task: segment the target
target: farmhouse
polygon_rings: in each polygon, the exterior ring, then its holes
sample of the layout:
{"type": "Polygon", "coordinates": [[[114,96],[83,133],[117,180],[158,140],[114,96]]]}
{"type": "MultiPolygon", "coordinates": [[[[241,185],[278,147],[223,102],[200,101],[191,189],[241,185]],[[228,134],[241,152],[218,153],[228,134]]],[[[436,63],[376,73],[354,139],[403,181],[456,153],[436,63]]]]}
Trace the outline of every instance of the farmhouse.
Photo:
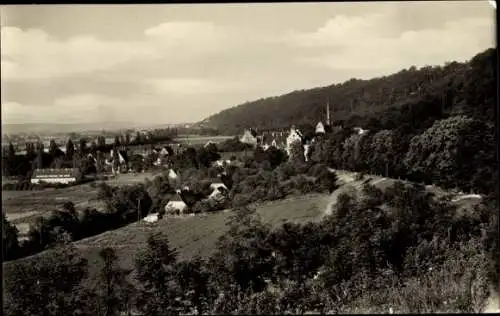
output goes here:
{"type": "Polygon", "coordinates": [[[128,160],[128,156],[126,152],[127,151],[122,151],[118,150],[115,154],[114,150],[111,150],[110,155],[110,159],[106,160],[106,164],[112,166],[112,173],[114,174],[118,174],[121,172],[125,172],[129,169],[127,168],[128,160]]]}
{"type": "Polygon", "coordinates": [[[296,130],[295,126],[292,126],[290,130],[290,132],[286,140],[286,151],[289,156],[290,156],[291,152],[291,147],[294,143],[298,142],[302,143],[304,138],[302,133],[297,129],[296,130]]]}
{"type": "Polygon", "coordinates": [[[258,142],[257,137],[257,135],[255,131],[251,129],[246,129],[242,137],[240,138],[240,142],[254,146],[256,146],[258,142]]]}
{"type": "Polygon", "coordinates": [[[78,174],[78,168],[65,168],[63,169],[35,169],[35,170],[31,179],[31,183],[36,184],[43,182],[48,183],[57,183],[66,184],[76,182],[78,174]]]}
{"type": "Polygon", "coordinates": [[[188,207],[186,203],[184,202],[179,194],[177,194],[165,205],[165,210],[167,214],[182,214],[188,207]]]}

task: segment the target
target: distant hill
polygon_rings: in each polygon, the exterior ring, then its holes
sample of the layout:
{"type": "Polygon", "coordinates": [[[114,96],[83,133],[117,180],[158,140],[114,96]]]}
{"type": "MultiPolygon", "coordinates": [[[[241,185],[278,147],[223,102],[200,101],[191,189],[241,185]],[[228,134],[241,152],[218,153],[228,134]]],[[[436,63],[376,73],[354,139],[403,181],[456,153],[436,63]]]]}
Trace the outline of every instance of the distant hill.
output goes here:
{"type": "Polygon", "coordinates": [[[113,129],[128,128],[133,124],[129,122],[98,122],[94,123],[66,123],[36,123],[2,124],[2,134],[34,133],[40,134],[43,133],[67,133],[72,132],[93,131],[113,129]]]}
{"type": "Polygon", "coordinates": [[[361,125],[380,120],[383,115],[396,109],[415,107],[436,108],[447,114],[460,113],[493,119],[495,90],[496,49],[489,49],[478,54],[468,62],[463,63],[453,62],[440,66],[428,66],[418,69],[414,66],[391,75],[367,80],[352,79],[343,83],[307,90],[296,91],[280,96],[270,97],[242,104],[215,114],[200,122],[203,126],[219,129],[223,133],[238,133],[244,128],[254,127],[260,129],[287,127],[291,125],[313,124],[325,118],[325,104],[329,99],[332,120],[361,125]]]}
{"type": "Polygon", "coordinates": [[[157,124],[147,125],[124,121],[122,122],[107,122],[85,123],[66,124],[50,123],[34,123],[12,124],[2,124],[2,134],[34,133],[39,134],[46,133],[50,134],[55,133],[64,133],[90,131],[110,130],[127,129],[153,129],[158,128],[156,129],[171,127],[183,126],[189,123],[170,124],[166,123],[162,124],[157,124]]]}

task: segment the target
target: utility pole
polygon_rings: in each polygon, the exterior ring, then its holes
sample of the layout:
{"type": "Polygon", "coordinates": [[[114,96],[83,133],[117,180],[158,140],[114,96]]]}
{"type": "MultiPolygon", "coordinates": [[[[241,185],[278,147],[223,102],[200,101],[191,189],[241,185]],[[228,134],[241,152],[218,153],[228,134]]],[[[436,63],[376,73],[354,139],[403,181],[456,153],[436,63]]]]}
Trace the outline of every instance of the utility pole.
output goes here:
{"type": "Polygon", "coordinates": [[[138,198],[137,203],[138,220],[138,223],[140,223],[140,218],[141,220],[140,213],[140,198],[138,198]]]}

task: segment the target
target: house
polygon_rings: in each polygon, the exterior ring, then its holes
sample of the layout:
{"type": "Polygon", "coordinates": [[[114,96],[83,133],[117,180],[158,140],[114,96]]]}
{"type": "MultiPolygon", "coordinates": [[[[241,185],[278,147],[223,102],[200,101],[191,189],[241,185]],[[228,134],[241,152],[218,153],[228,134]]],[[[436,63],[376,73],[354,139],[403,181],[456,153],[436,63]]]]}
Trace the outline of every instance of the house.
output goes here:
{"type": "Polygon", "coordinates": [[[366,130],[360,127],[356,127],[352,129],[359,135],[363,135],[365,134],[370,130],[366,130]]]}
{"type": "Polygon", "coordinates": [[[215,145],[216,144],[212,141],[210,140],[203,146],[206,148],[211,145],[215,145]]]}
{"type": "Polygon", "coordinates": [[[143,220],[149,223],[154,223],[158,221],[159,219],[159,214],[157,213],[153,213],[148,215],[143,219],[143,220]]]}
{"type": "Polygon", "coordinates": [[[256,146],[258,142],[257,138],[257,134],[254,130],[250,129],[246,129],[242,137],[240,138],[240,142],[254,146],[256,146]]]}
{"type": "Polygon", "coordinates": [[[212,190],[217,190],[222,192],[223,191],[228,191],[228,189],[226,185],[224,183],[220,182],[215,182],[209,185],[212,190]]]}
{"type": "Polygon", "coordinates": [[[64,168],[62,169],[35,169],[31,179],[31,183],[36,184],[43,182],[48,183],[54,183],[67,184],[72,183],[77,181],[78,173],[78,168],[64,168]]]}
{"type": "Polygon", "coordinates": [[[110,154],[110,158],[106,160],[106,164],[112,166],[112,173],[114,174],[118,174],[124,172],[125,172],[129,169],[127,168],[128,162],[128,156],[126,151],[118,150],[115,154],[114,150],[111,150],[110,154]],[[117,163],[113,160],[118,159],[117,163]]]}
{"type": "Polygon", "coordinates": [[[290,157],[292,145],[297,142],[299,142],[302,144],[304,139],[303,135],[299,130],[294,127],[296,126],[292,126],[290,130],[289,134],[286,140],[286,152],[290,157]]]}
{"type": "Polygon", "coordinates": [[[165,210],[167,214],[181,214],[185,212],[188,208],[188,205],[184,202],[179,194],[176,194],[176,195],[172,197],[165,207],[165,210]]]}

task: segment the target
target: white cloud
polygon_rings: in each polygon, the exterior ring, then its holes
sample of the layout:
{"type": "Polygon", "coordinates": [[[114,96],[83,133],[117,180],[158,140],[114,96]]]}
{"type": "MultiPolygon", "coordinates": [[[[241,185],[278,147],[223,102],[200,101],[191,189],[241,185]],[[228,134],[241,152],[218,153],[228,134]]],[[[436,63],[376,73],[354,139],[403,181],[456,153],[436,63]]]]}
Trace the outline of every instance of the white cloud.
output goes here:
{"type": "Polygon", "coordinates": [[[393,34],[390,23],[394,19],[378,14],[372,14],[353,18],[338,17],[328,21],[315,32],[307,33],[295,33],[284,38],[288,45],[298,47],[330,49],[331,53],[312,53],[295,59],[299,62],[336,69],[363,70],[366,77],[385,74],[413,65],[420,66],[435,64],[441,64],[446,61],[457,60],[462,61],[487,48],[495,46],[494,31],[494,19],[480,18],[467,18],[447,22],[441,29],[425,29],[414,31],[406,31],[400,34],[393,34]]]}
{"type": "Polygon", "coordinates": [[[102,41],[91,36],[76,37],[66,41],[62,41],[51,37],[43,31],[38,29],[23,30],[13,27],[2,27],[1,39],[2,43],[2,79],[39,79],[63,76],[70,74],[88,73],[109,68],[117,64],[130,61],[136,58],[151,58],[155,54],[149,47],[145,47],[136,43],[120,42],[110,42],[102,41]]]}
{"type": "Polygon", "coordinates": [[[218,93],[236,90],[245,87],[235,82],[227,82],[220,80],[211,79],[185,78],[160,78],[158,79],[149,79],[148,83],[153,86],[156,92],[162,94],[195,94],[218,93]]]}
{"type": "Polygon", "coordinates": [[[66,123],[87,122],[103,121],[107,120],[114,121],[119,110],[120,100],[102,95],[87,94],[62,96],[50,104],[23,104],[16,102],[6,102],[2,104],[2,123],[43,122],[62,122],[66,123]]]}

